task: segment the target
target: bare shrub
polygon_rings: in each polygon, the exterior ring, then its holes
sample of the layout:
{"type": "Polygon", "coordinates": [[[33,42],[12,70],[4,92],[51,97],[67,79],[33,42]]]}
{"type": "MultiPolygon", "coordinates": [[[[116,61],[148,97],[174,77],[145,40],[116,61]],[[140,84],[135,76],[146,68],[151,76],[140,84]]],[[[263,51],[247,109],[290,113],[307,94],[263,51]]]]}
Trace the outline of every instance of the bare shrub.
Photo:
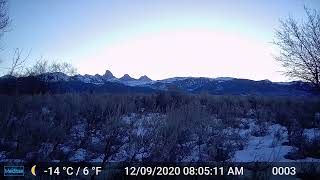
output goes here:
{"type": "Polygon", "coordinates": [[[50,158],[68,158],[67,153],[60,153],[61,146],[71,147],[70,151],[80,148],[91,146],[90,138],[98,132],[103,136],[99,139],[101,146],[86,148],[91,153],[100,153],[104,163],[116,158],[122,150],[128,151],[128,161],[134,161],[143,159],[143,161],[168,161],[173,162],[182,160],[190,155],[195,148],[199,155],[199,161],[225,161],[231,157],[235,151],[241,149],[245,146],[247,139],[236,132],[226,132],[227,127],[234,128],[240,128],[248,113],[248,109],[255,111],[253,115],[257,120],[258,125],[253,133],[257,136],[264,136],[267,132],[268,123],[273,122],[273,116],[277,123],[283,124],[288,128],[290,145],[305,148],[304,154],[313,157],[318,157],[317,145],[318,141],[300,143],[301,130],[310,116],[314,122],[314,114],[319,111],[319,99],[306,99],[283,97],[251,97],[198,95],[187,95],[179,93],[147,94],[128,94],[69,93],[65,94],[19,95],[10,96],[0,94],[0,141],[15,145],[8,149],[11,153],[8,157],[20,158],[31,157],[37,159],[35,154],[46,143],[52,144],[54,148],[50,158]],[[129,114],[133,121],[135,116],[138,120],[149,114],[162,114],[154,117],[151,123],[146,125],[147,132],[141,136],[136,134],[133,124],[127,124],[121,119],[129,114]],[[79,142],[70,142],[72,131],[80,123],[86,124],[79,142]],[[72,145],[67,143],[77,144],[72,145]]]}
{"type": "Polygon", "coordinates": [[[36,63],[32,66],[28,68],[25,69],[25,76],[35,76],[47,73],[51,73],[60,72],[69,75],[74,75],[77,73],[77,69],[71,64],[66,62],[57,63],[59,62],[52,62],[50,63],[49,61],[40,59],[41,60],[36,61],[36,63]]]}
{"type": "Polygon", "coordinates": [[[268,127],[269,127],[267,122],[263,122],[259,123],[255,126],[254,127],[251,132],[251,135],[258,137],[265,136],[268,134],[268,127]]]}

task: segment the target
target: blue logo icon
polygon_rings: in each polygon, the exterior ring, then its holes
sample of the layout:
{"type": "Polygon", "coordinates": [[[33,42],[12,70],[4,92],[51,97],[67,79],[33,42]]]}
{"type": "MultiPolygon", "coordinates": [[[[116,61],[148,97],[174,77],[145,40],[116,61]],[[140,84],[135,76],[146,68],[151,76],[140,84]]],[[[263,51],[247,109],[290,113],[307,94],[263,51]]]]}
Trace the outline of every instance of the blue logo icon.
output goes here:
{"type": "Polygon", "coordinates": [[[24,166],[4,166],[4,176],[24,176],[24,166]]]}

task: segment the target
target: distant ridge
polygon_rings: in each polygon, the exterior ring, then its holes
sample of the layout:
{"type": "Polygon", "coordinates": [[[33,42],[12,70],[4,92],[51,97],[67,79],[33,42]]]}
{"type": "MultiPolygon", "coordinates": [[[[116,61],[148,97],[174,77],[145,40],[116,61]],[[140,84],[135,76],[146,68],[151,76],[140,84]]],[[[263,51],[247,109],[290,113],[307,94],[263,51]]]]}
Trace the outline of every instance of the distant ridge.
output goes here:
{"type": "MultiPolygon", "coordinates": [[[[313,96],[312,85],[308,83],[300,81],[284,82],[272,82],[268,80],[264,80],[256,81],[248,79],[239,79],[231,77],[219,77],[215,78],[197,77],[176,77],[160,80],[152,80],[146,75],[142,76],[138,79],[133,78],[128,74],[126,74],[120,78],[116,78],[111,71],[107,70],[104,75],[82,75],[68,76],[62,73],[47,73],[34,77],[38,80],[49,83],[49,89],[54,92],[56,91],[63,92],[79,92],[86,91],[109,92],[135,92],[138,90],[141,92],[168,91],[171,87],[177,87],[181,91],[185,93],[191,93],[196,94],[204,92],[217,95],[246,95],[273,96],[313,96]]],[[[0,93],[5,87],[16,86],[14,81],[25,82],[29,81],[31,77],[22,77],[18,78],[11,76],[0,77],[0,93]]],[[[27,83],[20,88],[32,89],[32,87],[23,87],[31,85],[27,83]]]]}

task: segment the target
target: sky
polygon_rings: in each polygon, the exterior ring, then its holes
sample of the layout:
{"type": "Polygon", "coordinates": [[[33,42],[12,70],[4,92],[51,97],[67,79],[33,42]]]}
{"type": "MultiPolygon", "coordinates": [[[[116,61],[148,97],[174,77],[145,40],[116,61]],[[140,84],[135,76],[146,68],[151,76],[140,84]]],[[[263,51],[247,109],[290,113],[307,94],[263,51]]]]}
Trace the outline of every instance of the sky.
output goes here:
{"type": "Polygon", "coordinates": [[[286,81],[290,80],[280,72],[284,70],[274,58],[279,51],[272,43],[275,30],[279,25],[279,19],[291,16],[302,21],[305,15],[303,5],[316,9],[320,9],[320,0],[314,0],[158,0],[66,0],[9,0],[9,13],[11,20],[9,30],[1,39],[1,74],[5,72],[3,68],[9,66],[15,48],[23,49],[23,55],[30,53],[26,66],[30,66],[42,57],[50,61],[67,62],[72,63],[78,70],[80,74],[102,74],[109,69],[117,78],[127,74],[135,78],[145,75],[155,80],[181,76],[206,77],[232,77],[259,80],[268,79],[274,81],[286,81]]]}

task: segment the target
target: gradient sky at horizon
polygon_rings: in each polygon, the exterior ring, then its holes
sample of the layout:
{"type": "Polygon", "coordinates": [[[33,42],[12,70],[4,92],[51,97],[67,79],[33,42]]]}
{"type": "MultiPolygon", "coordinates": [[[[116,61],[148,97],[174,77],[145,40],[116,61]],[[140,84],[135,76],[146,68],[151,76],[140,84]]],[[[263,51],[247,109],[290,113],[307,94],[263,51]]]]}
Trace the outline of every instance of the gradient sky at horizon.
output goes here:
{"type": "Polygon", "coordinates": [[[172,1],[166,0],[121,0],[117,1],[101,0],[86,1],[82,0],[50,0],[46,1],[36,0],[10,0],[9,5],[9,11],[12,22],[9,31],[1,38],[1,45],[4,50],[0,52],[3,62],[0,66],[8,66],[15,48],[24,49],[25,55],[31,49],[28,64],[32,64],[41,57],[50,60],[70,62],[78,68],[80,74],[103,74],[108,68],[116,77],[120,77],[126,73],[136,78],[146,74],[153,79],[161,79],[179,76],[212,77],[228,77],[245,78],[257,80],[268,79],[275,81],[285,81],[289,80],[278,71],[283,70],[279,63],[275,61],[272,55],[277,53],[277,49],[270,43],[273,39],[274,29],[278,27],[280,18],[285,18],[290,15],[299,20],[303,20],[304,14],[303,5],[316,9],[320,9],[320,0],[266,0],[262,1],[254,0],[231,0],[227,1],[219,0],[176,0],[172,1]]]}

